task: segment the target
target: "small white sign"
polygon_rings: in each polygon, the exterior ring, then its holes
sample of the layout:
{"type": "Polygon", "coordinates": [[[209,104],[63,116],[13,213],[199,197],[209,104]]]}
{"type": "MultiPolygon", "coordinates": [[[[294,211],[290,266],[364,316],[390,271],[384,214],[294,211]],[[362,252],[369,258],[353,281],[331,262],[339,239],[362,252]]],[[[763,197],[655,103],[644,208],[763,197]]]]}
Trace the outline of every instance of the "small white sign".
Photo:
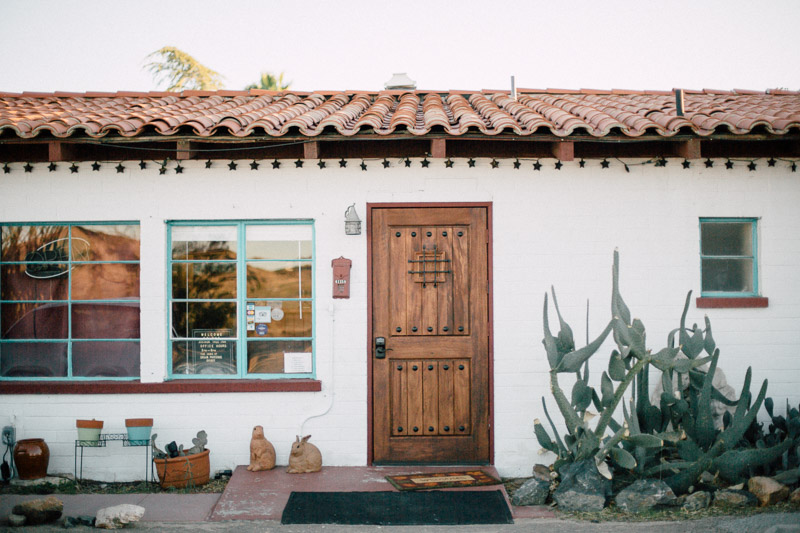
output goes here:
{"type": "Polygon", "coordinates": [[[247,325],[247,331],[255,331],[255,323],[248,322],[247,325]]]}
{"type": "Polygon", "coordinates": [[[255,323],[271,323],[272,318],[271,315],[271,306],[255,306],[255,323]]]}
{"type": "Polygon", "coordinates": [[[280,307],[276,307],[272,309],[271,316],[273,320],[278,321],[282,320],[284,316],[284,312],[280,307]]]}
{"type": "Polygon", "coordinates": [[[312,373],[312,354],[303,352],[284,352],[284,373],[312,373]]]}

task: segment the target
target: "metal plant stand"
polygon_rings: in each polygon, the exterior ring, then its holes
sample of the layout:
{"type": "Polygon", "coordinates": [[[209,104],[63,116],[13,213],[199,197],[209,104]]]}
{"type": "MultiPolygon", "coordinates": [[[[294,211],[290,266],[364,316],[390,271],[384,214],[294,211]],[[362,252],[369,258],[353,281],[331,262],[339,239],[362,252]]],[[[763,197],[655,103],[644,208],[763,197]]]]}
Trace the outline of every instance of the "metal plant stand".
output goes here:
{"type": "Polygon", "coordinates": [[[145,447],[145,482],[150,484],[150,480],[154,478],[152,470],[151,451],[151,443],[149,439],[143,440],[129,440],[127,433],[110,433],[108,434],[101,434],[99,440],[75,440],[74,453],[74,466],[76,479],[82,481],[82,472],[84,456],[84,448],[93,448],[106,447],[108,441],[121,441],[124,447],[145,447]],[[80,457],[80,468],[77,464],[80,457]]]}

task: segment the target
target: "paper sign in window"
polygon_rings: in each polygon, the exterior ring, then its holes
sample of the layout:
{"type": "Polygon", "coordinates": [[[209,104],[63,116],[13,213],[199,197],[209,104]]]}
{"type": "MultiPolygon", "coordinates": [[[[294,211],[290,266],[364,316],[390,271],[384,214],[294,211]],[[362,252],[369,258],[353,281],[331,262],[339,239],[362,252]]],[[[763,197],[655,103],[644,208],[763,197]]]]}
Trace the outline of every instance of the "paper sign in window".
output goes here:
{"type": "Polygon", "coordinates": [[[312,354],[303,352],[284,352],[284,373],[312,373],[312,354]]]}

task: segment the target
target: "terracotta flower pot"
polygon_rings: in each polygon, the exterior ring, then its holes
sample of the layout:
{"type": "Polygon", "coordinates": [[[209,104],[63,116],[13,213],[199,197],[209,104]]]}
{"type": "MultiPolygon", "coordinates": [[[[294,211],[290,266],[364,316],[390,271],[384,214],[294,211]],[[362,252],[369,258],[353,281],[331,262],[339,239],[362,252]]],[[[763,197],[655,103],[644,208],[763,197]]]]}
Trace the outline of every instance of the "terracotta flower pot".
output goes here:
{"type": "Polygon", "coordinates": [[[151,432],[153,424],[153,418],[135,418],[133,419],[126,419],[125,422],[128,436],[128,440],[131,445],[147,445],[149,442],[151,432]]]}
{"type": "Polygon", "coordinates": [[[203,452],[187,456],[181,456],[173,458],[159,459],[153,459],[160,482],[161,488],[184,488],[190,485],[198,486],[208,483],[210,467],[209,460],[210,450],[204,450],[203,452]]]}
{"type": "Polygon", "coordinates": [[[93,420],[77,420],[76,425],[78,432],[78,439],[83,447],[90,446],[100,446],[100,434],[104,424],[103,421],[93,420]]]}
{"type": "Polygon", "coordinates": [[[49,448],[43,439],[39,438],[33,438],[19,440],[16,444],[13,451],[13,458],[17,469],[17,473],[20,479],[25,480],[38,479],[46,477],[50,454],[49,448]]]}

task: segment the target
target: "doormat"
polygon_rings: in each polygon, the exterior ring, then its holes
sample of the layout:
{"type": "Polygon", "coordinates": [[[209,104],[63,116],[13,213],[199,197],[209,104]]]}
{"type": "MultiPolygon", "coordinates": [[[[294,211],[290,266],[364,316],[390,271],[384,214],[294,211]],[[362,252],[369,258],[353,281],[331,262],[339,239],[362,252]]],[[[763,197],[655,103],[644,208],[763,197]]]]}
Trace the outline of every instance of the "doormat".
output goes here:
{"type": "Polygon", "coordinates": [[[422,490],[461,487],[469,487],[501,484],[502,482],[481,470],[469,470],[471,471],[426,473],[403,475],[386,476],[386,479],[396,488],[401,491],[422,490]]]}
{"type": "Polygon", "coordinates": [[[282,514],[281,524],[336,524],[359,525],[457,525],[480,524],[513,524],[511,512],[501,491],[445,491],[423,492],[292,492],[282,514]]]}

